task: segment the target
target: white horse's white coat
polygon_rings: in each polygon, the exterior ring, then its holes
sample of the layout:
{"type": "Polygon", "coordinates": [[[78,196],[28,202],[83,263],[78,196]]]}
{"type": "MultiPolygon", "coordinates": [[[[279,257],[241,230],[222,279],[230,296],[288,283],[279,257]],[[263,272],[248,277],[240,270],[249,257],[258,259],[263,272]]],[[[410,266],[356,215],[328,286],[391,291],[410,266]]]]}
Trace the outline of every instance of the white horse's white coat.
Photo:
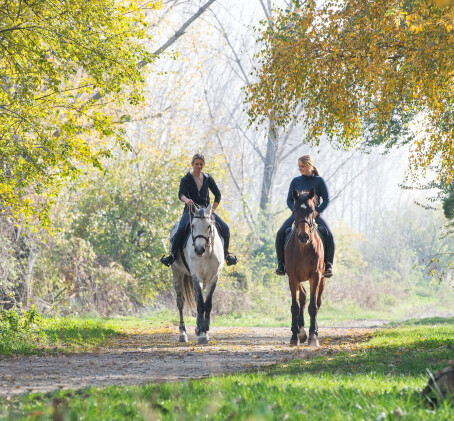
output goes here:
{"type": "MultiPolygon", "coordinates": [[[[172,265],[174,286],[177,296],[177,304],[180,314],[180,342],[187,342],[187,336],[183,316],[183,309],[185,301],[192,310],[197,304],[197,322],[196,333],[199,337],[199,343],[207,343],[213,294],[224,262],[224,250],[223,243],[214,224],[210,204],[208,208],[193,209],[194,213],[192,220],[192,233],[183,249],[184,254],[189,270],[185,266],[179,252],[177,257],[172,265]],[[203,290],[206,290],[206,298],[203,297],[203,290]],[[200,235],[204,237],[195,238],[200,235]]],[[[172,229],[170,238],[172,238],[178,227],[177,223],[172,229]]]]}

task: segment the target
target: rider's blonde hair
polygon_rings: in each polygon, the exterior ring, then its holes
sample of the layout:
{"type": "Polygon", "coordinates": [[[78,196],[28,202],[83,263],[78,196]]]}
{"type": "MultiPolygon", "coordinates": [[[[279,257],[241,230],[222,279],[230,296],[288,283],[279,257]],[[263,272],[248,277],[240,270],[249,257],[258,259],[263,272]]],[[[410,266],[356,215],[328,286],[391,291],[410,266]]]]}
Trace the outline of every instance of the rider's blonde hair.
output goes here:
{"type": "Polygon", "coordinates": [[[318,170],[315,166],[315,164],[313,158],[309,155],[304,155],[298,158],[298,159],[302,164],[311,168],[313,172],[316,176],[320,176],[320,174],[318,170]]]}

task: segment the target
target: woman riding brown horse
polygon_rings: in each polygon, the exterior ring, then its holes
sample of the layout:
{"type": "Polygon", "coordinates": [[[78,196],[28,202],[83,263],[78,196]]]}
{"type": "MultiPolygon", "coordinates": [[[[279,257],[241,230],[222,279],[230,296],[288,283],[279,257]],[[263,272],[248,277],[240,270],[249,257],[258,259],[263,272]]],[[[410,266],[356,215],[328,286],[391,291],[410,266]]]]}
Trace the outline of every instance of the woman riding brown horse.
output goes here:
{"type": "Polygon", "coordinates": [[[305,341],[307,337],[304,327],[304,308],[306,304],[306,291],[302,283],[308,280],[310,285],[310,301],[308,309],[310,317],[310,324],[308,346],[318,346],[318,329],[316,320],[318,310],[321,304],[321,297],[325,286],[324,267],[324,250],[322,242],[316,228],[315,215],[318,200],[313,187],[309,193],[301,193],[294,189],[292,193],[293,203],[293,213],[296,227],[285,249],[285,260],[292,300],[291,310],[292,314],[292,337],[290,342],[293,346],[305,341]]]}

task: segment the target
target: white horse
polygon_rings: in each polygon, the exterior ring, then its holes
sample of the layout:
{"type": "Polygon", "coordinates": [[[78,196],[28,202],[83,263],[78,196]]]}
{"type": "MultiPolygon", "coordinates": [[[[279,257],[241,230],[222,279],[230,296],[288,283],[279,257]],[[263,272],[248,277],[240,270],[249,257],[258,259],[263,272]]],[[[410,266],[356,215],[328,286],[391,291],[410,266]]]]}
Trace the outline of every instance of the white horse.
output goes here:
{"type": "MultiPolygon", "coordinates": [[[[186,301],[189,308],[194,309],[197,304],[197,325],[195,330],[199,344],[208,344],[209,336],[210,314],[212,307],[212,298],[224,260],[224,249],[222,241],[216,228],[211,205],[206,208],[198,208],[192,207],[190,217],[190,236],[183,248],[183,252],[188,268],[184,264],[180,250],[172,266],[173,276],[173,282],[177,297],[177,304],[180,316],[179,334],[179,341],[184,343],[188,341],[183,315],[184,305],[186,301]],[[203,297],[203,289],[206,289],[206,298],[203,297]]],[[[170,239],[174,235],[178,227],[178,222],[171,230],[170,239]]]]}

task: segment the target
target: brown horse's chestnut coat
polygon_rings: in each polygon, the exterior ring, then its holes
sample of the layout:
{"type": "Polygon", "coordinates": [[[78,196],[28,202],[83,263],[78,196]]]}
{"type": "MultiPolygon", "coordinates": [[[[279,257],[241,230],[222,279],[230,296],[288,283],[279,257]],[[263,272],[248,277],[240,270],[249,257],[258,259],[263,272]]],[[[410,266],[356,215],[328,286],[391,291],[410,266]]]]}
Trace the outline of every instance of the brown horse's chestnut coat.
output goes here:
{"type": "Polygon", "coordinates": [[[298,344],[298,339],[302,342],[306,341],[307,336],[304,330],[304,310],[307,294],[302,282],[309,281],[310,287],[310,300],[308,309],[310,317],[309,340],[308,344],[318,346],[318,329],[316,320],[318,311],[321,305],[321,297],[325,286],[324,269],[324,251],[322,242],[316,228],[314,212],[317,205],[317,198],[313,189],[308,193],[299,193],[295,188],[293,192],[294,206],[294,216],[296,228],[290,238],[284,253],[286,270],[289,278],[289,283],[292,299],[291,311],[292,315],[292,333],[291,344],[298,344]]]}

